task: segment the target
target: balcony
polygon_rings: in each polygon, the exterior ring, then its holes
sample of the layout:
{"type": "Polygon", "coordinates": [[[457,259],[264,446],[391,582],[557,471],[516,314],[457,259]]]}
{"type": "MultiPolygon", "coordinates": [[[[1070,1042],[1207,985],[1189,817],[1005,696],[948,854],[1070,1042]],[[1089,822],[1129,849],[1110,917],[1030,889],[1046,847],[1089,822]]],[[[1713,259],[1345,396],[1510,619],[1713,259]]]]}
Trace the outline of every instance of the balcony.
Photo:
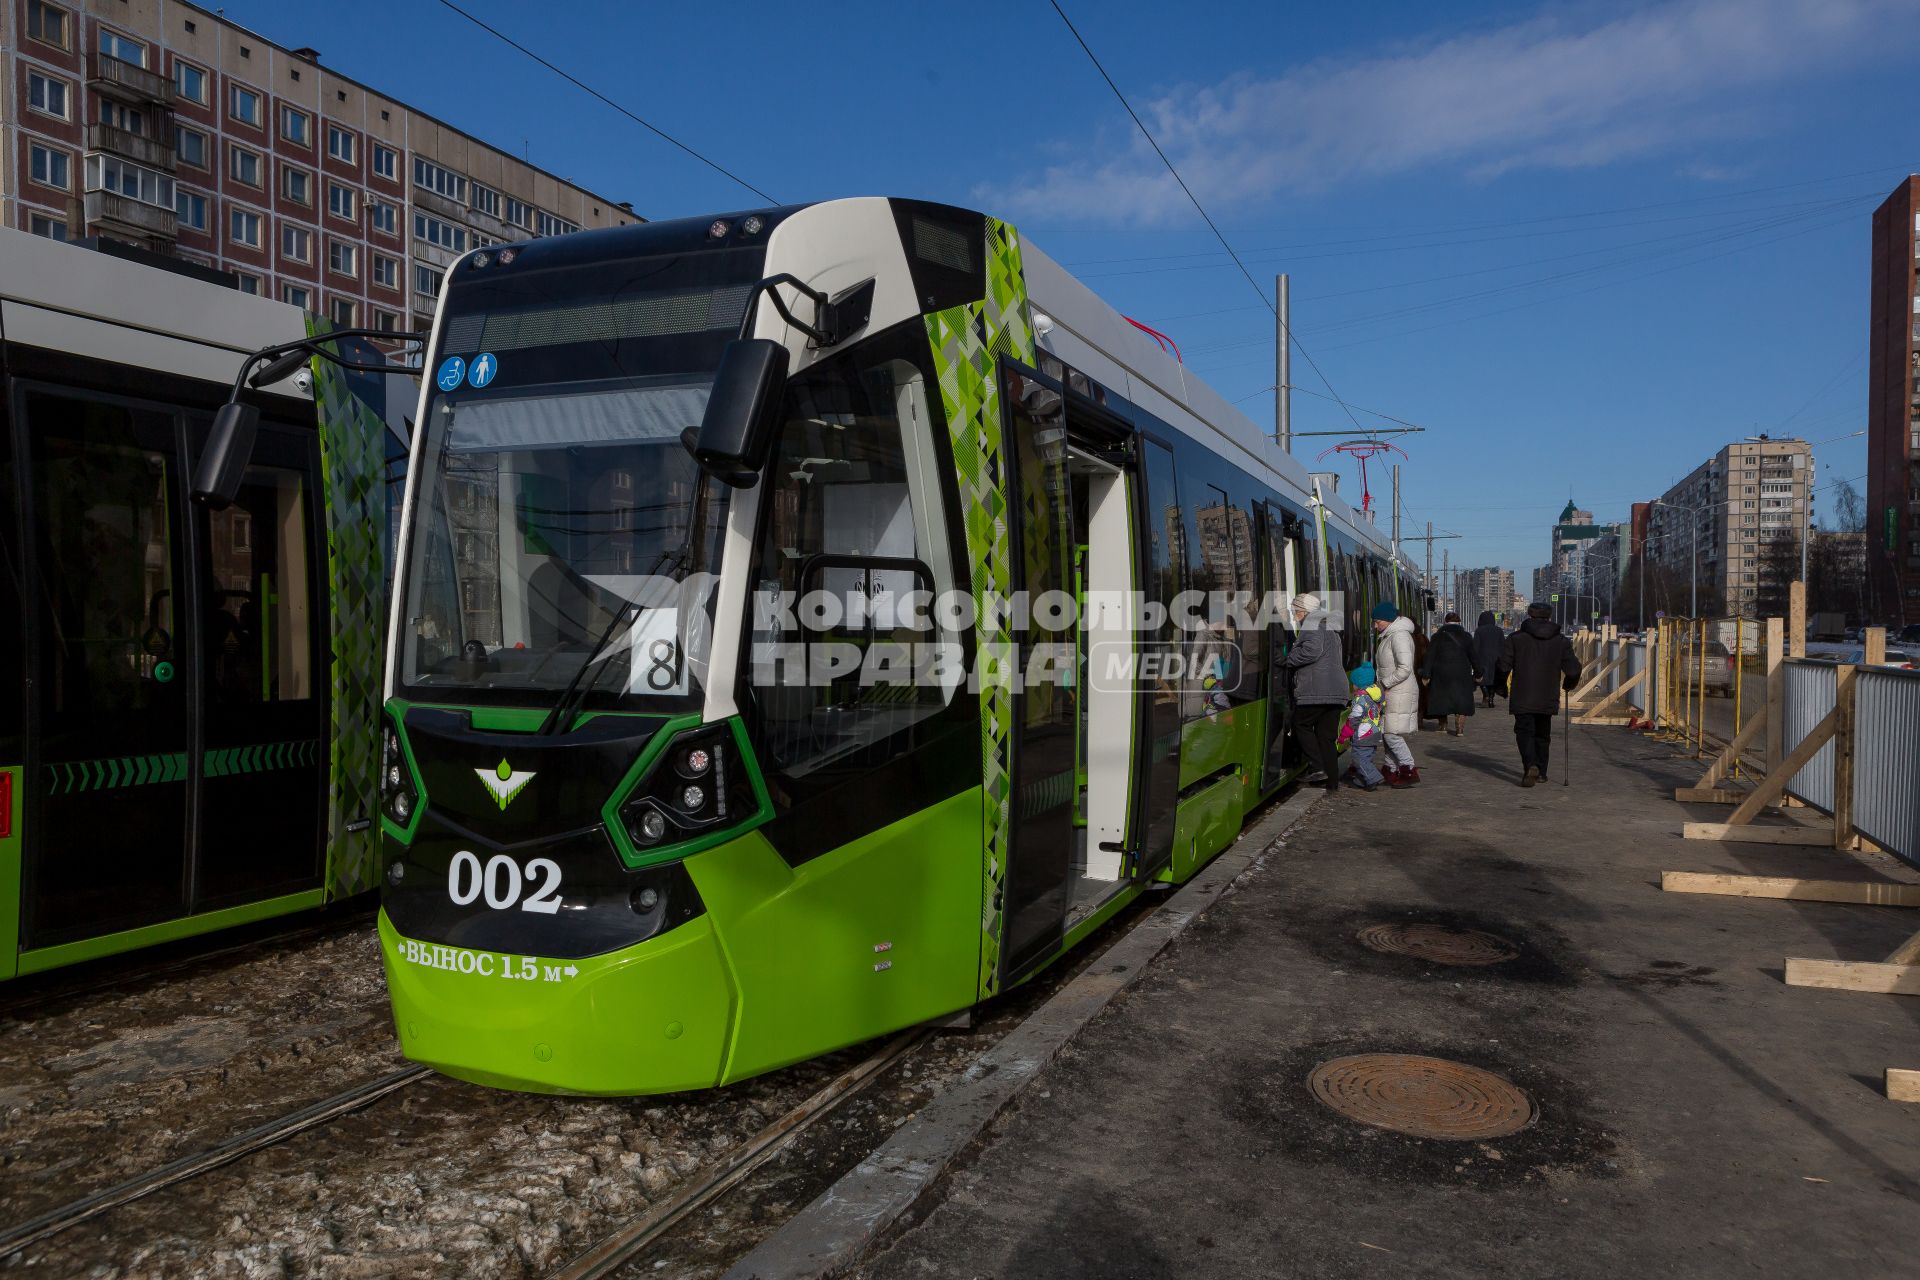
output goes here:
{"type": "Polygon", "coordinates": [[[171,108],[175,100],[175,89],[172,81],[157,73],[96,51],[90,55],[90,85],[94,90],[129,102],[171,108]]]}
{"type": "Polygon", "coordinates": [[[103,123],[89,123],[87,130],[87,143],[89,150],[109,152],[137,162],[148,167],[171,173],[176,169],[176,159],[173,147],[154,139],[103,123]]]}
{"type": "Polygon", "coordinates": [[[83,197],[84,220],[90,231],[126,234],[145,240],[172,242],[176,236],[176,215],[174,210],[146,204],[112,192],[90,190],[83,197]]]}

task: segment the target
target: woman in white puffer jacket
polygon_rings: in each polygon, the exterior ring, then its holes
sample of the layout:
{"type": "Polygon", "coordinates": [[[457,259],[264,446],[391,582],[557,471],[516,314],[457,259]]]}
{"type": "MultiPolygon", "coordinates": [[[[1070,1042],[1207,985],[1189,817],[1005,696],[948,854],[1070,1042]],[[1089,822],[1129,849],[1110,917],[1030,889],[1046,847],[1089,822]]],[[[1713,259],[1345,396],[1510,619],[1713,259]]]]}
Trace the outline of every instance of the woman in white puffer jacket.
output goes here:
{"type": "Polygon", "coordinates": [[[1401,616],[1394,603],[1383,601],[1372,610],[1373,627],[1379,635],[1375,658],[1378,682],[1386,691],[1383,742],[1388,757],[1383,770],[1390,785],[1398,788],[1419,783],[1419,772],[1405,735],[1419,731],[1419,686],[1415,668],[1413,626],[1411,619],[1401,616]]]}

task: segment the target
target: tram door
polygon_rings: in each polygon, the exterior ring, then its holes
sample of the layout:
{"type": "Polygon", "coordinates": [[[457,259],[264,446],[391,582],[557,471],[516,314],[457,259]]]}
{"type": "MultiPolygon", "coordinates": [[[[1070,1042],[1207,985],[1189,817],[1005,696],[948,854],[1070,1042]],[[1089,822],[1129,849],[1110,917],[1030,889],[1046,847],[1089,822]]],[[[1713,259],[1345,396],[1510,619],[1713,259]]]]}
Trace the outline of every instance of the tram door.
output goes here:
{"type": "Polygon", "coordinates": [[[1286,516],[1270,503],[1258,508],[1261,544],[1259,555],[1263,592],[1277,594],[1282,603],[1283,618],[1276,618],[1269,623],[1267,641],[1268,665],[1266,739],[1262,777],[1262,790],[1276,785],[1285,771],[1297,762],[1302,753],[1292,729],[1293,706],[1289,691],[1288,673],[1280,665],[1293,642],[1290,602],[1299,591],[1296,543],[1286,535],[1286,516]]]}
{"type": "Polygon", "coordinates": [[[317,821],[325,793],[324,700],[313,687],[320,594],[315,576],[312,436],[265,426],[239,503],[213,514],[188,504],[188,447],[204,440],[207,423],[166,407],[35,386],[20,393],[28,446],[30,668],[34,679],[32,772],[28,784],[22,924],[26,950],[78,941],[318,885],[322,840],[317,821]]]}

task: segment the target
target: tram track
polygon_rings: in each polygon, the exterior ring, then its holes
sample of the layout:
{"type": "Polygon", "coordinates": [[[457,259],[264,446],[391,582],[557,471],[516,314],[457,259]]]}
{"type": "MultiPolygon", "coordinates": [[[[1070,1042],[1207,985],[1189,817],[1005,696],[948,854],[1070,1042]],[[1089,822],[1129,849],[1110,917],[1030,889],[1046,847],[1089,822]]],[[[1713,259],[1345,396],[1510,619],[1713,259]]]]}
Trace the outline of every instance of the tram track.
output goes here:
{"type": "Polygon", "coordinates": [[[240,1159],[367,1106],[431,1074],[430,1068],[414,1065],[364,1083],[243,1132],[213,1146],[60,1206],[0,1233],[0,1260],[8,1257],[101,1214],[192,1179],[208,1171],[240,1159]]]}

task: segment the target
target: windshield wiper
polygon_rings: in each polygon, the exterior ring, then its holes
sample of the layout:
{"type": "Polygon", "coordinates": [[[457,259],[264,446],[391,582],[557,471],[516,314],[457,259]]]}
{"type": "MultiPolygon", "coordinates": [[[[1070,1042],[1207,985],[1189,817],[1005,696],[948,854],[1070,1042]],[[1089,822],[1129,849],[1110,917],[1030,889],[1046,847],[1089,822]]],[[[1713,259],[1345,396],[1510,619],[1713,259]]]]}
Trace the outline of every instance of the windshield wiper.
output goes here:
{"type": "MultiPolygon", "coordinates": [[[[542,736],[555,734],[590,694],[611,662],[605,662],[588,678],[589,673],[632,614],[633,622],[648,606],[626,598],[598,638],[586,661],[565,688],[536,732],[542,736]]],[[[641,579],[648,579],[671,569],[676,580],[684,573],[693,551],[698,533],[704,522],[708,477],[701,472],[697,479],[686,536],[678,548],[662,553],[641,579]]]]}

